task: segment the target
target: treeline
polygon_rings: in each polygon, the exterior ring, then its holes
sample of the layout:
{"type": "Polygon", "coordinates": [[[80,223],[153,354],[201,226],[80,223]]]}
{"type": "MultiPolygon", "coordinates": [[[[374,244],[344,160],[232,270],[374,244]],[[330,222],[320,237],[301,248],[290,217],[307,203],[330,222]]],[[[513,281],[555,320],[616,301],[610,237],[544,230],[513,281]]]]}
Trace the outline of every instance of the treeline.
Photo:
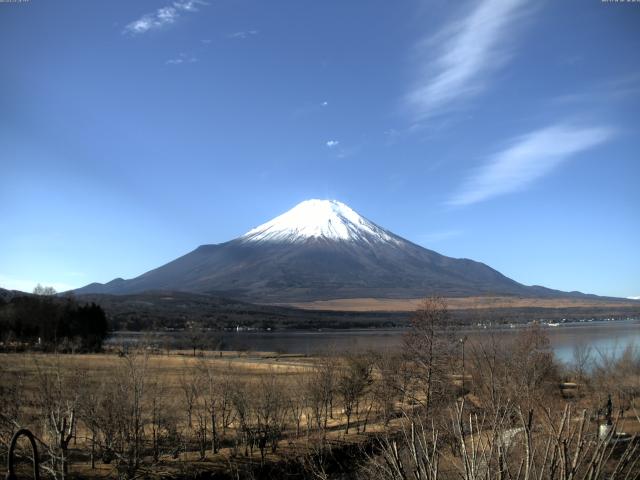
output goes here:
{"type": "MultiPolygon", "coordinates": [[[[94,302],[104,309],[113,330],[138,331],[188,330],[194,325],[207,330],[218,330],[233,329],[239,325],[260,330],[271,330],[377,328],[390,328],[407,327],[412,312],[391,312],[375,311],[365,312],[343,311],[317,311],[270,305],[258,305],[222,297],[182,292],[147,292],[128,295],[85,294],[78,297],[82,302],[94,302]]],[[[495,325],[530,322],[541,319],[549,321],[576,320],[591,318],[623,318],[640,316],[640,306],[623,306],[617,307],[590,307],[546,308],[538,307],[465,309],[448,312],[450,321],[462,325],[472,325],[490,322],[495,325]]]]}
{"type": "Polygon", "coordinates": [[[71,297],[58,298],[52,295],[36,295],[17,296],[7,299],[0,299],[0,342],[3,349],[30,349],[55,350],[61,352],[76,352],[99,351],[108,332],[108,323],[103,309],[94,303],[81,304],[71,297]]]}
{"type": "Polygon", "coordinates": [[[228,298],[183,292],[148,292],[139,294],[119,295],[85,294],[78,297],[81,301],[98,303],[106,312],[112,330],[141,331],[186,330],[196,325],[200,328],[210,330],[222,330],[235,328],[239,325],[260,330],[309,329],[388,328],[405,325],[410,314],[406,312],[355,312],[313,311],[279,306],[251,304],[228,298]]]}

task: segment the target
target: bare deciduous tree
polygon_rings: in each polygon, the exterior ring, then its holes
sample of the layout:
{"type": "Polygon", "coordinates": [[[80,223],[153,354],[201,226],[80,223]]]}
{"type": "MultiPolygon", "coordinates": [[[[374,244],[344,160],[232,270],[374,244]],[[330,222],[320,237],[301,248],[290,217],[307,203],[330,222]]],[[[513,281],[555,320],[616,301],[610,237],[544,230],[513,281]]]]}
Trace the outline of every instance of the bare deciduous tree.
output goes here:
{"type": "Polygon", "coordinates": [[[378,352],[373,355],[372,359],[377,376],[373,382],[372,389],[373,400],[384,426],[388,426],[390,420],[396,416],[398,411],[397,404],[402,407],[404,393],[406,392],[410,381],[410,370],[406,356],[398,352],[392,351],[378,352]]]}
{"type": "Polygon", "coordinates": [[[480,417],[476,415],[465,415],[462,402],[455,406],[451,414],[455,440],[458,445],[459,455],[443,460],[442,440],[437,430],[424,424],[417,418],[408,419],[403,428],[399,439],[383,436],[380,445],[380,454],[372,457],[366,470],[375,480],[437,480],[441,478],[461,478],[465,480],[509,479],[514,480],[593,480],[606,478],[610,480],[639,478],[640,445],[635,438],[620,447],[613,441],[613,433],[599,438],[585,411],[575,419],[568,405],[560,419],[546,425],[536,421],[532,410],[526,415],[518,408],[519,425],[509,426],[505,416],[492,417],[480,417]]]}
{"type": "Polygon", "coordinates": [[[53,365],[44,365],[36,362],[37,378],[37,402],[44,424],[43,430],[47,443],[45,444],[48,456],[48,461],[45,468],[52,477],[64,479],[68,476],[69,466],[69,445],[74,433],[77,419],[78,403],[78,390],[75,386],[81,382],[81,371],[64,369],[61,365],[58,357],[56,357],[53,365]]]}
{"type": "Polygon", "coordinates": [[[450,318],[445,300],[438,297],[431,297],[423,299],[411,319],[411,327],[405,338],[405,351],[409,359],[413,364],[413,384],[406,390],[413,400],[423,406],[425,412],[429,413],[434,401],[443,398],[450,385],[447,376],[451,371],[452,348],[454,344],[450,330],[450,318]]]}
{"type": "Polygon", "coordinates": [[[520,405],[524,412],[544,405],[544,399],[549,397],[558,392],[559,377],[547,333],[538,325],[533,325],[519,332],[509,352],[507,375],[508,379],[507,384],[510,389],[509,400],[520,405]]]}
{"type": "Polygon", "coordinates": [[[23,387],[24,384],[22,375],[16,372],[9,371],[4,365],[0,364],[0,376],[3,380],[0,383],[0,456],[4,458],[9,447],[9,444],[13,435],[21,427],[24,408],[24,404],[21,400],[23,387]]]}
{"type": "Polygon", "coordinates": [[[316,429],[321,433],[322,441],[326,440],[326,434],[327,426],[331,413],[335,390],[336,374],[336,363],[334,357],[323,357],[319,364],[307,377],[307,392],[311,414],[308,419],[313,419],[316,429]]]}
{"type": "Polygon", "coordinates": [[[576,378],[577,382],[584,382],[590,369],[591,369],[593,361],[593,350],[591,346],[584,342],[580,342],[575,345],[572,353],[573,358],[572,365],[576,378]]]}
{"type": "Polygon", "coordinates": [[[148,393],[147,356],[134,353],[122,355],[120,365],[112,371],[112,375],[103,382],[100,396],[95,409],[95,422],[100,433],[103,462],[110,463],[115,460],[118,478],[135,478],[142,465],[143,450],[145,437],[145,427],[147,420],[144,415],[148,393]]]}
{"type": "Polygon", "coordinates": [[[46,296],[53,296],[57,294],[57,292],[54,287],[48,286],[42,286],[39,282],[33,290],[33,294],[35,295],[46,296]]]}
{"type": "Polygon", "coordinates": [[[362,354],[346,354],[343,363],[338,370],[338,374],[336,390],[342,402],[343,412],[346,417],[345,431],[348,435],[353,413],[357,416],[359,412],[360,402],[372,382],[372,370],[373,366],[369,356],[362,354]]]}
{"type": "Polygon", "coordinates": [[[474,394],[479,397],[484,408],[496,416],[507,402],[509,393],[507,392],[509,361],[508,347],[505,343],[503,337],[499,338],[494,334],[490,334],[487,338],[472,343],[470,358],[474,394]]]}
{"type": "Polygon", "coordinates": [[[308,381],[306,372],[300,373],[292,372],[291,374],[292,378],[289,387],[291,393],[288,396],[288,408],[294,425],[296,429],[295,432],[296,437],[300,437],[301,433],[301,427],[302,419],[309,405],[308,394],[306,387],[308,381]]]}

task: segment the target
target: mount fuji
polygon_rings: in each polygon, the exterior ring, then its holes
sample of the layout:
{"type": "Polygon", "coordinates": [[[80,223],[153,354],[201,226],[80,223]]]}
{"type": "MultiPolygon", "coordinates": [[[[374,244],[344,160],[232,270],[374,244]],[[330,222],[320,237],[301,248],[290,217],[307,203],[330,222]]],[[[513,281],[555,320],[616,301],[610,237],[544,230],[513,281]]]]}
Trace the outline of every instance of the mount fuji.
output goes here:
{"type": "Polygon", "coordinates": [[[333,200],[307,200],[281,215],[249,231],[240,237],[222,244],[202,245],[189,253],[155,269],[129,280],[118,278],[105,284],[93,283],[77,290],[77,294],[131,294],[155,290],[188,292],[220,295],[264,303],[278,303],[353,298],[412,298],[430,295],[457,297],[491,295],[537,297],[555,297],[575,295],[535,286],[531,287],[520,284],[486,265],[472,260],[447,257],[408,241],[368,220],[343,203],[333,200]]]}

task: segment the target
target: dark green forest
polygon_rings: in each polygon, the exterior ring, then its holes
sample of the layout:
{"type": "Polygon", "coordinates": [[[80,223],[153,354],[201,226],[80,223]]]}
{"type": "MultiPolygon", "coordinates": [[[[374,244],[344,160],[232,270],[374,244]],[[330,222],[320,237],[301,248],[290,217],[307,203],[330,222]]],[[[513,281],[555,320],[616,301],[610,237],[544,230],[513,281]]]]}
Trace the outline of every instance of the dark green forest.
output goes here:
{"type": "Polygon", "coordinates": [[[0,341],[5,349],[15,349],[22,348],[76,352],[99,351],[108,332],[108,324],[104,309],[95,303],[82,304],[72,297],[58,297],[46,295],[22,295],[6,299],[0,298],[0,341]]]}

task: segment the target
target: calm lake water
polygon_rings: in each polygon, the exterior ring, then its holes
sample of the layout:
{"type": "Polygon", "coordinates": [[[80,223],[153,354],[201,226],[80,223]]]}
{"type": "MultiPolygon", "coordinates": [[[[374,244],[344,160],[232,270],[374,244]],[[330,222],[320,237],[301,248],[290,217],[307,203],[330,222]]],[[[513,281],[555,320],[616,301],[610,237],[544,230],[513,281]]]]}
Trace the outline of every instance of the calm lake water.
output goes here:
{"type": "MultiPolygon", "coordinates": [[[[223,337],[223,349],[232,350],[273,351],[283,353],[312,354],[325,352],[329,350],[339,351],[350,350],[388,350],[402,347],[404,329],[369,329],[363,330],[245,332],[224,332],[223,337]]],[[[636,320],[579,322],[561,325],[556,327],[544,327],[550,338],[551,345],[558,359],[565,362],[572,362],[574,349],[579,345],[587,345],[591,347],[594,354],[618,355],[629,345],[636,345],[640,350],[640,320],[636,320]]],[[[497,330],[475,329],[461,331],[460,335],[466,335],[470,341],[482,339],[491,333],[502,336],[507,340],[517,334],[518,328],[497,330]]],[[[141,335],[122,332],[110,339],[110,343],[135,342],[141,335]]],[[[181,333],[161,333],[156,338],[175,336],[181,333]]]]}

